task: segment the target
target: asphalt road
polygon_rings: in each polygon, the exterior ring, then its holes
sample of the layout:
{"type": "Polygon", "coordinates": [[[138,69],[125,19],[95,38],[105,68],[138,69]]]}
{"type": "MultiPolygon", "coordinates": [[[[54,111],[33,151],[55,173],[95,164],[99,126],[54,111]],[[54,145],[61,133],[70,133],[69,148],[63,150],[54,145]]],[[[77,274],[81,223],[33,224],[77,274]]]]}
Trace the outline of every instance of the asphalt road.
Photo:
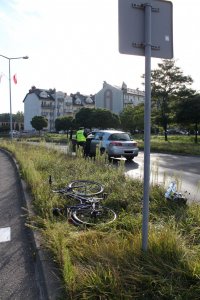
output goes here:
{"type": "MultiPolygon", "coordinates": [[[[151,164],[150,168],[151,176],[150,181],[156,184],[163,184],[167,187],[169,183],[173,180],[177,181],[178,190],[182,192],[187,191],[187,196],[190,202],[194,201],[200,203],[200,156],[191,156],[168,154],[155,153],[151,153],[150,158],[151,164]]],[[[134,161],[130,163],[126,162],[125,164],[126,170],[126,174],[132,177],[137,178],[143,179],[144,169],[144,153],[140,152],[138,156],[139,157],[135,157],[134,161]]]]}
{"type": "Polygon", "coordinates": [[[0,274],[0,300],[30,300],[47,299],[46,297],[41,296],[41,293],[35,267],[35,255],[30,230],[25,226],[26,218],[23,216],[25,212],[22,208],[24,205],[23,196],[16,167],[12,160],[5,153],[0,150],[0,274]]]}

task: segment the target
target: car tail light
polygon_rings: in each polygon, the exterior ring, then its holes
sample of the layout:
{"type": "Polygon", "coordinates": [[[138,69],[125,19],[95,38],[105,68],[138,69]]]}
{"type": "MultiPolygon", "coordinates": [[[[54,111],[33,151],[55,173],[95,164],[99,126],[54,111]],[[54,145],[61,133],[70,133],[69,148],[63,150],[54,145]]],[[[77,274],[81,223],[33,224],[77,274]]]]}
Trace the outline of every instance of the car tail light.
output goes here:
{"type": "Polygon", "coordinates": [[[136,141],[135,143],[134,141],[133,146],[137,147],[138,143],[136,141]]]}
{"type": "Polygon", "coordinates": [[[115,141],[114,141],[110,143],[110,146],[122,146],[122,143],[115,141]]]}

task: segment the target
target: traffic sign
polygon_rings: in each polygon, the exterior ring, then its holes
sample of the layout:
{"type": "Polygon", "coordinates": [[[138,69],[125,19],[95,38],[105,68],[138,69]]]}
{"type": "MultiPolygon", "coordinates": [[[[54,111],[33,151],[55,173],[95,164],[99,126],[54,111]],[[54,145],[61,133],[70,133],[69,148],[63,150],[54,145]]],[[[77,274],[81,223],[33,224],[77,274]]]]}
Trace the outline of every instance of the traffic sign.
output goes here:
{"type": "Polygon", "coordinates": [[[151,126],[151,57],[170,59],[173,58],[173,45],[172,22],[172,3],[168,1],[156,0],[135,0],[118,0],[119,18],[119,53],[145,56],[145,95],[144,118],[144,172],[143,195],[143,213],[142,236],[142,249],[146,252],[148,245],[148,233],[149,211],[150,172],[150,142],[151,132],[150,134],[151,126]]]}
{"type": "Polygon", "coordinates": [[[173,27],[172,4],[170,1],[154,0],[118,0],[118,12],[119,40],[119,52],[123,54],[137,55],[141,56],[145,56],[145,5],[151,5],[151,57],[170,59],[173,58],[173,27]]]}

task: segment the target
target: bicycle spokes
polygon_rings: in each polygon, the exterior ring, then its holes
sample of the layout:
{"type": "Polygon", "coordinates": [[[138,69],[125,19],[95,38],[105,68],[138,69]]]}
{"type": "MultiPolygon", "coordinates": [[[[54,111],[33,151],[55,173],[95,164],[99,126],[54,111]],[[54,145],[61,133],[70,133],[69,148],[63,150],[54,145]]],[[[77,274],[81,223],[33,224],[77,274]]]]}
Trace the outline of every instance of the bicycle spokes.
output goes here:
{"type": "Polygon", "coordinates": [[[112,222],[116,219],[116,215],[115,212],[108,208],[104,207],[99,208],[94,210],[91,206],[90,207],[82,209],[75,210],[72,214],[72,216],[75,220],[81,224],[90,225],[107,224],[112,222]]]}
{"type": "Polygon", "coordinates": [[[109,208],[105,207],[100,204],[106,197],[108,195],[103,193],[104,189],[102,185],[97,182],[93,181],[83,180],[75,180],[63,189],[55,190],[51,190],[55,193],[61,194],[67,200],[69,200],[70,204],[66,202],[64,208],[65,209],[53,208],[53,216],[62,216],[67,215],[68,219],[71,219],[74,224],[77,225],[83,224],[86,225],[92,225],[107,224],[112,222],[116,219],[116,215],[114,211],[109,208]],[[76,203],[71,204],[75,201],[76,203]]]}

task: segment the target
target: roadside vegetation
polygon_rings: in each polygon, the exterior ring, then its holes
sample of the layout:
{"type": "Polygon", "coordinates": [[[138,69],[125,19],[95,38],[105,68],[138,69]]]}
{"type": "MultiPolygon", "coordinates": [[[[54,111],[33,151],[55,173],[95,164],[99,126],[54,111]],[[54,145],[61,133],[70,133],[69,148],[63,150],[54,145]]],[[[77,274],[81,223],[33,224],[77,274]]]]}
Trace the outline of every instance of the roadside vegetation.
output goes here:
{"type": "MultiPolygon", "coordinates": [[[[194,135],[169,135],[166,142],[163,135],[151,135],[151,151],[154,152],[173,153],[189,155],[200,155],[200,145],[199,147],[200,140],[200,136],[198,136],[197,144],[194,142],[195,138],[194,135]]],[[[53,143],[68,144],[70,143],[69,135],[65,134],[46,133],[42,136],[27,137],[25,136],[17,140],[21,141],[41,142],[41,141],[53,143]]],[[[131,137],[138,142],[139,149],[142,150],[144,149],[144,136],[141,134],[135,134],[131,137]]],[[[72,136],[75,138],[75,135],[72,136]]]]}
{"type": "Polygon", "coordinates": [[[17,142],[11,143],[1,139],[0,147],[12,152],[19,164],[21,176],[27,183],[29,190],[32,195],[32,202],[36,216],[27,219],[28,226],[41,232],[45,246],[51,251],[52,257],[57,263],[60,269],[65,293],[62,299],[92,299],[96,300],[123,299],[199,299],[200,286],[200,207],[196,204],[180,206],[174,203],[166,202],[163,187],[155,184],[151,187],[150,202],[149,239],[147,252],[142,252],[141,247],[142,217],[142,197],[143,189],[141,181],[131,179],[124,174],[124,167],[121,163],[117,168],[107,163],[104,156],[97,155],[96,161],[82,159],[80,152],[77,156],[72,156],[70,149],[68,155],[52,149],[47,149],[42,142],[40,147],[17,142]],[[65,200],[51,192],[48,181],[49,175],[52,175],[53,186],[62,187],[74,179],[85,179],[98,181],[105,186],[105,191],[108,195],[105,204],[115,210],[118,216],[116,221],[108,226],[101,226],[94,228],[75,227],[63,218],[56,219],[52,214],[52,208],[56,205],[63,205],[65,200]]]}
{"type": "MultiPolygon", "coordinates": [[[[151,138],[151,151],[153,152],[172,153],[190,155],[200,155],[200,144],[199,146],[200,140],[200,136],[198,136],[197,143],[194,143],[195,139],[194,135],[169,135],[167,141],[165,141],[163,135],[152,135],[151,138]]],[[[144,142],[143,137],[139,136],[137,140],[137,135],[133,137],[138,141],[140,150],[144,149],[144,142]]]]}

